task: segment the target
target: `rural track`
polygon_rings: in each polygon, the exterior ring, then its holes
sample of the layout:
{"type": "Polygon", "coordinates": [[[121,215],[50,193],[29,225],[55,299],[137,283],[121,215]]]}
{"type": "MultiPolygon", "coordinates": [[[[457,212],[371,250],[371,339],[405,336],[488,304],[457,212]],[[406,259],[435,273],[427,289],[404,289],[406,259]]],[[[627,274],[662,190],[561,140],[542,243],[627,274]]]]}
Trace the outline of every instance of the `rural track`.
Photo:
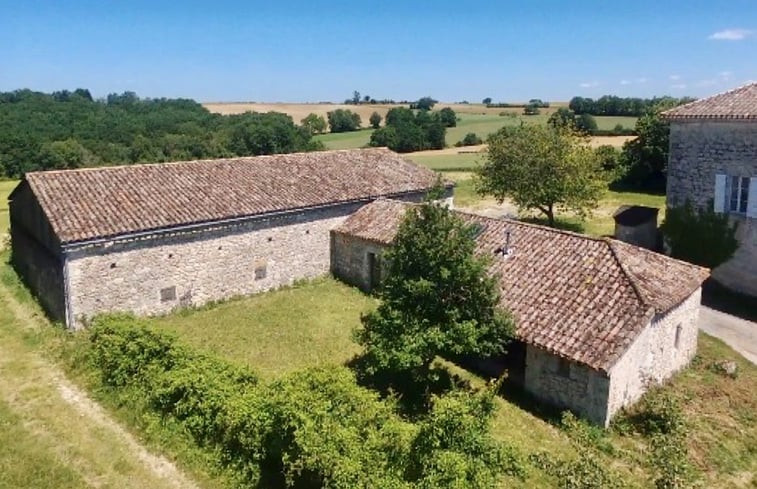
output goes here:
{"type": "Polygon", "coordinates": [[[24,428],[55,454],[57,458],[74,469],[89,486],[99,488],[181,488],[194,489],[199,487],[169,460],[148,450],[82,390],[68,380],[59,367],[29,346],[30,340],[24,336],[33,337],[36,329],[52,326],[38,313],[32,312],[15,298],[5,285],[0,284],[0,308],[7,311],[14,317],[9,324],[0,324],[0,397],[20,419],[24,428]]]}

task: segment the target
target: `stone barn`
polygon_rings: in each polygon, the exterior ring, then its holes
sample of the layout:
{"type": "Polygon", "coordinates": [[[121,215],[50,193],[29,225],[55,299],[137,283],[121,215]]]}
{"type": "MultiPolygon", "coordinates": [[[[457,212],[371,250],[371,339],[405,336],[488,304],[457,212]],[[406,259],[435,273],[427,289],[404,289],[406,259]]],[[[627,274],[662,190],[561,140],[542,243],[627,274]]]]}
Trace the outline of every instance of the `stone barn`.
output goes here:
{"type": "MultiPolygon", "coordinates": [[[[182,306],[197,306],[207,302],[263,291],[329,272],[330,231],[361,207],[381,196],[418,202],[437,181],[437,175],[385,149],[365,149],[170,163],[28,173],[10,196],[10,209],[13,265],[51,316],[77,329],[95,314],[125,310],[140,315],[163,314],[182,306]]],[[[446,186],[447,198],[451,199],[452,185],[446,186]]]]}
{"type": "MultiPolygon", "coordinates": [[[[709,270],[609,238],[597,238],[506,219],[497,219],[459,213],[464,220],[478,227],[477,252],[492,257],[491,272],[498,276],[502,294],[502,306],[511,311],[516,321],[518,343],[514,350],[525,350],[521,362],[523,387],[537,398],[562,408],[567,408],[595,423],[606,426],[619,409],[636,401],[652,383],[660,383],[688,364],[696,352],[701,285],[709,274],[709,270]]],[[[381,280],[381,253],[392,243],[402,217],[411,204],[390,200],[379,200],[361,209],[332,230],[331,270],[334,275],[351,284],[370,289],[381,280]]]]}

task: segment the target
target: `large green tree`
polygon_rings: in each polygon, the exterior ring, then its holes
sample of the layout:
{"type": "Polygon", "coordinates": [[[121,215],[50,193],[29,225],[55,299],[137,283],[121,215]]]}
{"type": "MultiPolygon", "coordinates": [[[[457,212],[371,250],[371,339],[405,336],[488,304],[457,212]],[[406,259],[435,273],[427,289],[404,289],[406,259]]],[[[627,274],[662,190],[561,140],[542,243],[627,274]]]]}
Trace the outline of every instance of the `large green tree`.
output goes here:
{"type": "Polygon", "coordinates": [[[323,117],[318,115],[314,113],[310,113],[310,114],[301,120],[301,125],[311,134],[319,134],[325,132],[328,126],[326,121],[323,117]]]}
{"type": "Polygon", "coordinates": [[[362,327],[356,331],[356,340],[364,347],[366,372],[373,375],[382,372],[426,372],[436,355],[476,355],[487,356],[502,353],[512,335],[513,325],[509,316],[498,307],[499,295],[496,279],[488,274],[488,260],[475,254],[474,227],[466,224],[447,207],[433,202],[428,202],[408,209],[400,226],[393,245],[384,255],[388,267],[387,276],[379,292],[380,306],[375,310],[362,317],[362,327]]]}
{"type": "Polygon", "coordinates": [[[506,127],[491,136],[488,142],[487,158],[477,172],[476,185],[479,193],[493,196],[500,202],[508,198],[513,200],[521,209],[537,210],[544,214],[550,226],[555,224],[555,210],[560,209],[570,210],[583,217],[596,206],[607,184],[599,159],[583,138],[570,131],[541,125],[524,125],[519,127],[506,127]]]}
{"type": "Polygon", "coordinates": [[[327,113],[327,117],[330,128],[330,132],[334,133],[354,131],[360,129],[361,123],[361,119],[360,115],[349,110],[343,109],[337,109],[327,113]]]}
{"type": "Polygon", "coordinates": [[[623,147],[623,156],[624,164],[627,168],[626,182],[634,186],[649,187],[664,189],[665,185],[669,148],[669,123],[660,116],[661,111],[671,107],[670,104],[656,106],[637,120],[635,128],[637,137],[625,143],[623,147]]]}

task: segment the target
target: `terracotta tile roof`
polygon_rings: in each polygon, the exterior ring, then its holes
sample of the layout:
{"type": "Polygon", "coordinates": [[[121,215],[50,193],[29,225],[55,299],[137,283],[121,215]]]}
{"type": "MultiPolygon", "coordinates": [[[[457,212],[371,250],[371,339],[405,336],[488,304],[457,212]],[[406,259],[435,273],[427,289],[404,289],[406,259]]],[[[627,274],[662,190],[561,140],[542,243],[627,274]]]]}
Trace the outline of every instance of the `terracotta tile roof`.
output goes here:
{"type": "Polygon", "coordinates": [[[238,158],[28,173],[25,178],[36,196],[61,243],[67,243],[131,233],[261,214],[292,209],[420,191],[430,188],[437,178],[435,173],[417,165],[386,149],[370,149],[331,151],[238,158]]]}
{"type": "Polygon", "coordinates": [[[707,98],[695,101],[669,110],[662,113],[663,117],[671,120],[702,119],[757,120],[757,81],[707,98]]]}
{"type": "MultiPolygon", "coordinates": [[[[490,271],[498,275],[502,291],[502,304],[513,313],[517,324],[517,334],[521,340],[558,355],[606,372],[626,350],[654,315],[663,313],[680,303],[696,290],[709,275],[709,270],[611,239],[591,237],[507,219],[495,219],[459,212],[465,221],[478,224],[482,230],[477,238],[478,252],[494,257],[490,271]],[[511,233],[511,254],[506,258],[494,252],[505,244],[505,230],[511,233]]],[[[391,244],[408,204],[385,200],[379,200],[362,208],[333,231],[384,244],[391,244]]]]}

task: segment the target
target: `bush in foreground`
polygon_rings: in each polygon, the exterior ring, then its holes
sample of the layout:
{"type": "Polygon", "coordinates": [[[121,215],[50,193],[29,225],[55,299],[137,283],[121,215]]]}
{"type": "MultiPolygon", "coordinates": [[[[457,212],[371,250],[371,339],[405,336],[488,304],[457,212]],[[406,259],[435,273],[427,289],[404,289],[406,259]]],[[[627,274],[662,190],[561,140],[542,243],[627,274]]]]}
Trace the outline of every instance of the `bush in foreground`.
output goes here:
{"type": "Polygon", "coordinates": [[[518,455],[503,449],[490,435],[490,423],[494,410],[493,389],[474,394],[460,391],[434,398],[428,415],[414,423],[397,416],[393,399],[382,400],[376,392],[359,386],[352,372],[344,367],[323,367],[296,372],[270,383],[261,383],[250,370],[197,352],[179,343],[171,336],[152,330],[129,317],[102,317],[94,322],[89,338],[89,357],[105,386],[130,393],[123,398],[139,399],[157,413],[180,424],[198,443],[215,453],[220,463],[234,470],[242,486],[264,483],[267,487],[384,488],[410,489],[434,487],[493,487],[503,472],[523,477],[523,470],[518,455]]]}

